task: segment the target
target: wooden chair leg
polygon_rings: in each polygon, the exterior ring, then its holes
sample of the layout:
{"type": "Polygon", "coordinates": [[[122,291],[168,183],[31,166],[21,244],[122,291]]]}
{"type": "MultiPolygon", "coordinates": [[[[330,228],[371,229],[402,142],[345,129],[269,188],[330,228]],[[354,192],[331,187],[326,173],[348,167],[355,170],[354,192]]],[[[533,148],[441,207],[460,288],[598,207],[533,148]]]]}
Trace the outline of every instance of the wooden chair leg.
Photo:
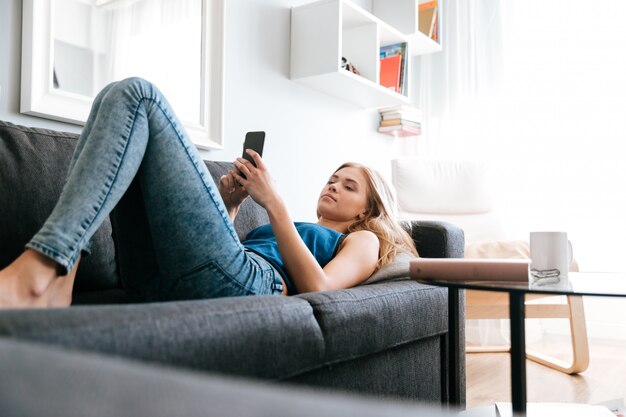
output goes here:
{"type": "Polygon", "coordinates": [[[572,363],[570,364],[564,361],[532,351],[527,351],[527,358],[536,362],[568,374],[574,374],[582,372],[588,368],[589,362],[589,350],[584,311],[583,301],[581,296],[567,296],[567,303],[569,307],[570,317],[570,325],[572,348],[572,363]]]}
{"type": "MultiPolygon", "coordinates": [[[[567,304],[562,306],[567,306],[567,313],[559,305],[547,306],[535,305],[532,307],[547,307],[542,311],[529,313],[527,318],[568,318],[570,325],[572,352],[573,355],[571,364],[559,359],[530,350],[527,350],[527,358],[541,364],[568,374],[574,374],[582,372],[588,368],[589,362],[589,350],[583,302],[581,296],[567,296],[567,304]]],[[[466,353],[479,353],[510,352],[510,346],[466,346],[466,353]]],[[[508,312],[500,312],[494,315],[490,310],[491,318],[508,318],[508,312]]],[[[476,314],[478,318],[487,318],[480,314],[476,314]]]]}

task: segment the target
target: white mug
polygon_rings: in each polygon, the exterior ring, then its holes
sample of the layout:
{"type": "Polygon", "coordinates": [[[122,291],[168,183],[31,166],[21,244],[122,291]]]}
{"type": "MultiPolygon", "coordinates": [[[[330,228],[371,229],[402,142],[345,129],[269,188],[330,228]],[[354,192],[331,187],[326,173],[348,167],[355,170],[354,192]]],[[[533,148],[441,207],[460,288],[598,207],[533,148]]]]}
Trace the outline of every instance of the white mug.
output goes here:
{"type": "Polygon", "coordinates": [[[533,274],[541,276],[554,276],[567,277],[570,265],[573,258],[573,251],[572,246],[568,239],[566,232],[556,232],[543,231],[539,232],[530,232],[530,246],[531,268],[533,274]]]}

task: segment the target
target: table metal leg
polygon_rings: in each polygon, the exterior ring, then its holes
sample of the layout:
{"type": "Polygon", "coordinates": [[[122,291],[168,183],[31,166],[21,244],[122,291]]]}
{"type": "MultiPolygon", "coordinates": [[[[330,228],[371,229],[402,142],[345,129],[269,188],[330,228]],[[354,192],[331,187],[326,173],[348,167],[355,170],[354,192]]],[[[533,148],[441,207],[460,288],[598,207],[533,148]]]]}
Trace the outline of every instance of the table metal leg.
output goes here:
{"type": "Polygon", "coordinates": [[[527,399],[526,390],[526,365],[525,342],[525,314],[524,293],[517,291],[510,291],[509,295],[510,303],[510,320],[511,342],[511,379],[512,401],[512,407],[514,415],[526,416],[526,403],[527,399]]]}
{"type": "Polygon", "coordinates": [[[459,342],[460,332],[459,309],[459,289],[455,288],[448,288],[448,377],[448,398],[449,404],[456,406],[460,405],[461,401],[459,388],[460,384],[459,366],[459,342]]]}

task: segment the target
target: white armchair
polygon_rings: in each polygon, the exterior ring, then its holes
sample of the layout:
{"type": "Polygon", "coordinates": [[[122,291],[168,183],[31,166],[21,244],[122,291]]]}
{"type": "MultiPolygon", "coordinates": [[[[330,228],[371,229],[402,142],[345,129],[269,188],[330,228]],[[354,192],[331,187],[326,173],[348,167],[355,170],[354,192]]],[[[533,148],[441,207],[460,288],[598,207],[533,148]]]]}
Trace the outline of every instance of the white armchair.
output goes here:
{"type": "Polygon", "coordinates": [[[392,161],[392,180],[397,192],[400,215],[404,219],[440,220],[457,224],[464,229],[466,243],[508,239],[509,235],[494,207],[493,193],[488,166],[484,163],[464,160],[437,160],[406,158],[399,158],[392,161]]]}

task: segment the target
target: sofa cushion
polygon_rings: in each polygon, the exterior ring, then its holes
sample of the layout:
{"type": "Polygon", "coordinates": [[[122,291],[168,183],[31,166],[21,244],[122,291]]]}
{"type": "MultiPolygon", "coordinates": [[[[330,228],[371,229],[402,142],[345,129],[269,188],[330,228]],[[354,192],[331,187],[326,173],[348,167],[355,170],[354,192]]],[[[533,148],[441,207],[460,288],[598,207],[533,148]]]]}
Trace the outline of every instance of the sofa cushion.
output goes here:
{"type": "Polygon", "coordinates": [[[68,309],[30,310],[6,310],[0,312],[0,335],[18,339],[40,342],[72,349],[97,352],[200,370],[208,370],[233,374],[278,379],[316,366],[324,356],[324,341],[310,304],[300,298],[275,296],[248,296],[206,300],[103,306],[78,306],[68,309]]]}
{"type": "Polygon", "coordinates": [[[325,363],[339,362],[381,351],[406,343],[447,332],[447,314],[441,314],[447,311],[447,289],[424,285],[411,281],[403,282],[397,281],[372,285],[367,285],[345,290],[305,293],[295,296],[307,300],[311,305],[324,337],[326,352],[325,363]]]}
{"type": "Polygon", "coordinates": [[[0,338],[0,401],[3,417],[32,416],[96,417],[123,416],[148,417],[191,416],[218,417],[288,416],[315,417],[319,416],[404,417],[424,415],[431,416],[453,416],[435,406],[418,405],[414,402],[386,401],[364,396],[338,394],[335,390],[315,390],[211,374],[183,371],[175,368],[149,365],[98,355],[63,351],[58,349],[0,338]]]}
{"type": "MultiPolygon", "coordinates": [[[[66,177],[71,157],[77,142],[78,135],[43,129],[19,126],[6,122],[0,121],[0,193],[2,194],[0,208],[0,268],[6,266],[22,253],[25,245],[39,229],[51,212],[59,197],[66,177]]],[[[111,226],[108,217],[92,238],[92,255],[82,259],[75,285],[75,291],[89,291],[115,288],[120,287],[115,265],[113,241],[111,237],[111,226]]]]}

